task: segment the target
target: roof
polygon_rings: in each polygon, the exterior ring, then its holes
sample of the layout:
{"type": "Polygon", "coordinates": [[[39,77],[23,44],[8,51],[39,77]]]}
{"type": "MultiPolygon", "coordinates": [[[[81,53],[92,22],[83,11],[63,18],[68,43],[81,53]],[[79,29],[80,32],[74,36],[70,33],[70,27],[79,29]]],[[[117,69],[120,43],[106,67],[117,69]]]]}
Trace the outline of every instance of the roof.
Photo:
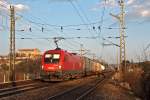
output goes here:
{"type": "Polygon", "coordinates": [[[36,48],[32,49],[18,49],[18,51],[35,51],[35,50],[40,52],[40,50],[36,48]]]}

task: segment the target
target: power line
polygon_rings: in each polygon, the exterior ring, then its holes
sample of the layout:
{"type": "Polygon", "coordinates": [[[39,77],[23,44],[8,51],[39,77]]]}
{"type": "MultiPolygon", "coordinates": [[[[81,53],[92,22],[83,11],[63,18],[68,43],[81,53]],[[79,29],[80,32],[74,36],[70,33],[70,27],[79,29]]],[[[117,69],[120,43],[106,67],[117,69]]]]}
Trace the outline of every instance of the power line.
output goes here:
{"type": "MultiPolygon", "coordinates": [[[[65,27],[79,26],[86,26],[84,25],[88,26],[87,25],[97,24],[101,22],[102,21],[98,21],[90,23],[90,22],[87,16],[81,8],[77,1],[76,2],[78,5],[80,9],[89,23],[87,23],[89,24],[85,23],[84,18],[83,19],[79,11],[71,0],[69,0],[72,5],[76,11],[77,13],[80,17],[83,23],[84,21],[84,24],[76,24],[72,25],[74,24],[70,25],[55,25],[44,23],[36,22],[31,20],[24,17],[24,20],[25,19],[29,21],[29,22],[34,24],[43,26],[46,25],[54,27],[62,27],[60,26],[65,27]]],[[[21,17],[23,17],[23,16],[17,13],[16,15],[19,15],[21,17]]],[[[0,4],[0,5],[4,6],[6,9],[8,7],[5,7],[4,5],[0,4]]],[[[33,17],[39,19],[40,21],[41,19],[37,17],[33,17]]],[[[31,15],[30,14],[30,16],[31,16],[31,15]]]]}
{"type": "MultiPolygon", "coordinates": [[[[89,19],[84,11],[78,3],[79,2],[75,1],[79,8],[79,10],[77,9],[77,8],[74,3],[70,0],[69,0],[71,4],[74,8],[80,17],[84,24],[85,24],[85,21],[84,20],[80,14],[80,12],[78,11],[80,10],[84,16],[88,23],[88,25],[86,25],[87,29],[88,29],[89,33],[91,33],[92,36],[94,36],[93,33],[92,34],[89,28],[90,25],[92,29],[92,30],[98,34],[95,27],[94,25],[93,27],[93,23],[92,25],[89,19]]],[[[98,38],[100,38],[99,36],[98,38]]],[[[97,41],[97,40],[96,39],[96,41],[97,41]]]]}
{"type": "MultiPolygon", "coordinates": [[[[77,24],[63,25],[57,25],[45,23],[36,22],[29,19],[20,14],[16,14],[18,15],[22,18],[23,18],[31,23],[41,26],[45,26],[58,27],[70,27],[81,26],[85,26],[94,24],[98,24],[102,21],[97,21],[89,23],[85,23],[85,20],[84,22],[83,20],[84,23],[82,24],[77,24]]],[[[80,14],[78,10],[77,11],[79,16],[81,16],[81,19],[84,20],[80,14]]],[[[71,4],[72,4],[72,3],[71,2],[71,4]]],[[[75,8],[74,7],[74,9],[75,9],[75,8]]],[[[77,8],[76,7],[76,9],[77,9],[77,8]]]]}
{"type": "MultiPolygon", "coordinates": [[[[39,39],[29,39],[32,41],[36,43],[37,44],[41,44],[42,41],[43,43],[42,42],[42,46],[44,42],[45,43],[44,41],[43,42],[41,38],[41,40],[39,39]]],[[[21,36],[24,37],[26,36],[23,34],[16,34],[21,36]]],[[[49,41],[48,39],[44,39],[43,40],[50,42],[49,41]]],[[[32,37],[31,33],[30,36],[32,37]]],[[[28,33],[28,35],[29,35],[29,34],[28,33]]],[[[20,41],[19,40],[19,42],[20,42],[20,41]]]]}
{"type": "MultiPolygon", "coordinates": [[[[99,37],[61,37],[60,38],[65,39],[95,39],[99,37]]],[[[26,37],[22,37],[20,38],[15,38],[18,39],[51,39],[58,38],[60,37],[43,37],[37,38],[26,37]]]]}
{"type": "MultiPolygon", "coordinates": [[[[75,0],[75,1],[77,4],[80,10],[83,14],[85,18],[87,21],[87,22],[91,23],[91,22],[88,17],[84,10],[82,8],[79,4],[78,1],[75,0]]],[[[96,31],[96,27],[94,25],[90,24],[89,24],[91,27],[96,33],[97,34],[99,33],[96,31]]]]}
{"type": "MultiPolygon", "coordinates": [[[[81,15],[79,11],[71,0],[68,0],[72,6],[76,11],[76,12],[80,18],[83,23],[85,24],[87,24],[86,23],[84,19],[81,15]]],[[[88,30],[88,26],[86,25],[86,26],[88,30]]]]}
{"type": "MultiPolygon", "coordinates": [[[[26,30],[22,30],[20,31],[24,31],[26,30]]],[[[33,38],[33,33],[32,36],[33,38]]],[[[69,41],[68,43],[70,43],[69,41]]],[[[18,29],[18,31],[19,31],[19,30],[18,29]]],[[[33,31],[33,30],[32,29],[32,31],[33,31]]],[[[48,31],[49,31],[49,30],[48,29],[48,31]]],[[[45,34],[45,31],[44,32],[45,34]]],[[[31,35],[31,34],[30,33],[30,35],[31,35]]],[[[75,43],[76,43],[76,42],[75,41],[75,43]]],[[[75,47],[76,47],[76,46],[75,45],[75,47]]]]}
{"type": "MultiPolygon", "coordinates": [[[[45,28],[44,26],[47,26],[47,25],[51,27],[58,27],[56,30],[60,29],[60,30],[67,30],[67,29],[77,30],[77,31],[80,31],[80,30],[89,30],[90,31],[91,30],[97,31],[95,30],[96,29],[96,26],[94,30],[92,26],[91,29],[88,28],[88,29],[82,29],[82,28],[66,28],[66,27],[78,27],[78,26],[81,26],[84,25],[84,26],[92,25],[92,24],[98,24],[99,23],[99,21],[87,24],[65,25],[63,26],[63,25],[51,25],[51,24],[46,24],[46,23],[39,23],[39,22],[36,22],[24,17],[22,15],[16,14],[19,15],[21,18],[24,18],[26,21],[28,21],[29,23],[31,23],[41,28],[40,29],[42,32],[46,30],[46,31],[49,31],[50,29],[45,28]],[[43,28],[43,31],[42,31],[42,28],[43,28]]],[[[106,27],[105,27],[106,28],[106,27]]],[[[39,30],[39,29],[38,29],[39,30]]],[[[21,31],[22,31],[22,30],[21,31]]]]}
{"type": "MultiPolygon", "coordinates": [[[[85,21],[84,24],[68,25],[63,25],[65,26],[59,25],[51,25],[54,27],[60,27],[58,28],[63,27],[63,29],[66,29],[64,27],[69,27],[82,26],[86,26],[94,24],[97,24],[101,21],[99,21],[95,22],[86,24],[85,21]]],[[[42,30],[42,26],[46,25],[50,26],[50,24],[42,23],[37,22],[30,19],[26,19],[24,20],[28,20],[28,22],[33,24],[39,27],[41,27],[42,30]]],[[[30,32],[34,31],[32,28],[33,27],[29,27],[28,31],[30,32]],[[32,30],[33,31],[31,31],[31,30],[32,30]]],[[[20,29],[22,30],[15,30],[18,31],[24,32],[25,30],[20,29]]],[[[76,28],[78,29],[74,29],[77,30],[83,30],[80,28],[76,28]]],[[[83,37],[77,37],[77,39],[83,38],[83,37]]],[[[36,29],[40,30],[41,29],[36,28],[35,30],[38,30],[36,29]]],[[[43,31],[44,29],[44,33],[46,29],[44,27],[43,31]]],[[[76,8],[78,10],[79,14],[80,14],[79,10],[76,8]]],[[[87,20],[88,21],[89,21],[88,18],[86,18],[87,20]]],[[[85,37],[84,38],[88,38],[87,39],[89,38],[85,37]]],[[[76,7],[75,4],[74,6],[76,7]]],[[[92,26],[91,29],[93,28],[92,26]]],[[[86,17],[86,15],[84,16],[86,17]]],[[[22,15],[21,17],[23,17],[22,15]]],[[[82,19],[84,20],[84,18],[82,19]]],[[[81,15],[81,17],[82,17],[82,16],[81,15]]],[[[88,29],[89,31],[89,28],[88,29]]],[[[95,29],[95,28],[94,27],[94,29],[95,29]]],[[[49,31],[49,30],[48,29],[48,31],[49,31]]],[[[32,36],[33,36],[33,35],[32,34],[32,36]]]]}
{"type": "Polygon", "coordinates": [[[99,37],[102,31],[102,28],[104,20],[105,11],[106,7],[106,0],[105,0],[105,4],[102,11],[101,20],[100,30],[99,35],[99,37]]]}
{"type": "Polygon", "coordinates": [[[150,43],[149,43],[144,50],[145,51],[150,47],[150,43]]]}
{"type": "MultiPolygon", "coordinates": [[[[105,12],[106,6],[106,0],[105,0],[105,4],[102,11],[100,23],[101,23],[99,27],[98,26],[99,31],[98,35],[99,39],[99,42],[101,37],[100,36],[102,32],[102,30],[104,19],[105,12]]],[[[102,57],[103,52],[102,54],[101,51],[102,53],[104,48],[103,47],[101,48],[100,57],[102,57]]]]}
{"type": "Polygon", "coordinates": [[[0,4],[0,6],[8,10],[8,6],[7,8],[8,4],[3,2],[3,4],[0,4]],[[4,4],[5,4],[5,5],[4,6],[4,4]]]}
{"type": "Polygon", "coordinates": [[[90,23],[90,21],[86,14],[82,8],[79,4],[78,1],[75,0],[75,1],[78,6],[80,10],[83,14],[86,20],[90,23]]]}
{"type": "Polygon", "coordinates": [[[90,30],[88,31],[93,30],[96,32],[96,28],[97,29],[101,31],[102,28],[109,29],[118,29],[116,28],[106,27],[102,27],[102,25],[97,27],[97,28],[94,26],[91,25],[96,24],[94,25],[101,23],[104,21],[104,18],[102,22],[102,18],[101,21],[92,22],[88,23],[80,24],[64,25],[55,25],[44,23],[37,22],[33,21],[30,19],[26,18],[19,14],[16,15],[18,15],[22,18],[23,18],[30,23],[31,23],[39,27],[40,27],[41,31],[43,27],[43,31],[47,30],[48,31],[50,30],[46,28],[43,26],[57,27],[57,31],[58,29],[62,30],[66,30],[69,29],[81,31],[79,30],[90,30]],[[68,27],[79,27],[80,26],[91,26],[91,30],[90,28],[86,29],[78,28],[65,28],[68,27]]]}
{"type": "MultiPolygon", "coordinates": [[[[103,21],[99,21],[86,24],[81,24],[67,25],[55,25],[43,23],[36,22],[31,20],[31,19],[26,18],[19,14],[16,14],[19,16],[24,19],[30,23],[31,23],[41,28],[37,28],[34,30],[38,30],[43,32],[47,31],[52,31],[52,29],[48,29],[43,26],[59,27],[55,30],[57,30],[60,29],[60,31],[62,26],[63,30],[75,30],[79,31],[83,30],[88,30],[81,28],[67,28],[70,27],[77,27],[81,26],[90,25],[91,27],[91,29],[87,29],[90,30],[92,30],[97,31],[95,29],[97,28],[95,27],[93,27],[92,24],[96,24],[95,25],[100,23],[101,22],[103,21]],[[43,31],[42,30],[43,28],[43,31]]],[[[109,25],[109,27],[108,27],[102,26],[104,27],[100,26],[100,28],[98,25],[97,29],[101,31],[102,28],[109,29],[120,29],[116,27],[110,27],[111,26],[113,25],[113,24],[111,25],[109,25]]],[[[21,29],[19,30],[15,30],[18,31],[23,31],[21,32],[26,31],[28,30],[21,29]]],[[[6,28],[9,29],[9,27],[6,28]]]]}
{"type": "MultiPolygon", "coordinates": [[[[74,40],[72,40],[67,43],[71,44],[72,47],[73,44],[71,43],[72,41],[74,41],[74,40]]],[[[46,40],[49,40],[50,38],[42,38],[46,40]]],[[[25,38],[21,38],[21,39],[29,39],[29,38],[26,38],[26,37],[25,38]]],[[[35,38],[33,38],[32,39],[30,38],[30,40],[34,40],[35,38]]],[[[83,37],[76,37],[76,38],[83,38],[83,37]]],[[[76,41],[72,43],[77,43],[76,41]]],[[[84,37],[84,38],[88,38],[88,37],[84,37]]],[[[32,35],[30,34],[33,37],[33,34],[32,35]]],[[[36,38],[36,39],[39,39],[39,38],[36,38]]],[[[62,34],[63,32],[61,34],[62,34]]],[[[69,39],[67,38],[67,39],[69,39]]],[[[19,30],[18,30],[19,31],[19,30]]],[[[23,31],[24,31],[24,30],[23,31]]],[[[24,36],[23,37],[24,37],[24,36]]],[[[19,38],[18,38],[19,39],[19,38]]],[[[78,43],[79,44],[79,43],[78,43]]],[[[80,44],[81,44],[81,43],[80,44]]],[[[75,47],[76,47],[76,46],[75,47]]]]}
{"type": "Polygon", "coordinates": [[[64,44],[64,43],[60,45],[63,45],[63,47],[66,47],[70,49],[74,49],[74,46],[76,48],[78,46],[73,43],[72,44],[70,40],[69,43],[66,39],[64,42],[65,42],[69,45],[64,44]]]}

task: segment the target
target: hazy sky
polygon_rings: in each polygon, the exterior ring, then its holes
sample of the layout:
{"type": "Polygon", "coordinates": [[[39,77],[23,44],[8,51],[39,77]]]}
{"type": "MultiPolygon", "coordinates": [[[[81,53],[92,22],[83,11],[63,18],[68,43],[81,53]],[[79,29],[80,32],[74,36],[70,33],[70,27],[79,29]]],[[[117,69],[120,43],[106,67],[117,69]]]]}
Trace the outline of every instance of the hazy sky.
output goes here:
{"type": "MultiPolygon", "coordinates": [[[[46,39],[48,38],[59,37],[63,37],[67,39],[59,41],[59,46],[65,50],[77,52],[76,50],[80,50],[80,46],[82,43],[85,49],[89,50],[91,51],[86,54],[90,55],[94,53],[99,57],[111,63],[115,63],[117,56],[117,51],[119,51],[119,48],[115,46],[102,46],[103,43],[107,44],[110,43],[102,39],[105,38],[114,43],[119,44],[119,39],[114,39],[116,38],[111,39],[106,37],[119,37],[119,31],[118,20],[110,16],[110,12],[116,15],[120,13],[119,8],[117,1],[119,0],[106,0],[106,2],[103,0],[0,0],[0,32],[0,55],[8,54],[9,50],[9,8],[9,4],[15,5],[16,13],[16,49],[25,48],[39,48],[42,52],[49,49],[54,49],[55,45],[52,39],[46,39]],[[96,37],[98,36],[101,38],[94,39],[91,37],[96,37]],[[97,27],[101,26],[101,30],[97,27]],[[19,39],[21,38],[29,38],[27,39],[19,39]],[[60,29],[62,25],[63,30],[60,29]],[[43,26],[43,32],[41,31],[43,26]],[[111,27],[113,29],[107,29],[111,27]],[[31,27],[31,31],[29,30],[31,27]],[[20,30],[24,30],[23,32],[20,30]]],[[[149,0],[126,0],[126,11],[125,9],[126,17],[126,35],[128,36],[126,39],[127,59],[131,60],[132,59],[137,60],[142,51],[150,42],[150,4],[149,0]]]]}

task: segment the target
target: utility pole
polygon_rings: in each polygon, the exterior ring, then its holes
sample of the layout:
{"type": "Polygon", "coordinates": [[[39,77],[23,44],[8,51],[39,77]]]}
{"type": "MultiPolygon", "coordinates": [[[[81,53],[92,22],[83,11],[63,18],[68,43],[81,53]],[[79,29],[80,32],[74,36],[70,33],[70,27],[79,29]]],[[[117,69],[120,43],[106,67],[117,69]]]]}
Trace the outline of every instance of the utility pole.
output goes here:
{"type": "Polygon", "coordinates": [[[113,14],[109,14],[119,20],[120,26],[119,30],[120,28],[120,66],[123,72],[125,72],[127,70],[126,67],[126,48],[125,44],[126,46],[125,37],[125,13],[124,8],[125,10],[125,5],[124,0],[119,0],[118,2],[121,10],[120,14],[118,16],[113,14]]]}
{"type": "Polygon", "coordinates": [[[93,52],[92,56],[93,54],[93,60],[95,60],[96,56],[93,52]]]}
{"type": "Polygon", "coordinates": [[[146,49],[145,47],[143,51],[144,55],[144,59],[146,62],[147,60],[148,62],[149,56],[150,58],[149,53],[147,53],[148,48],[150,48],[150,42],[146,47],[146,49]]]}
{"type": "Polygon", "coordinates": [[[116,62],[117,60],[117,70],[119,70],[118,58],[118,49],[117,49],[116,60],[117,58],[116,62]]]}
{"type": "Polygon", "coordinates": [[[80,44],[80,50],[76,50],[79,51],[80,51],[80,56],[82,57],[90,50],[84,49],[83,44],[80,44]],[[86,51],[87,51],[87,52],[86,53],[86,51]]]}
{"type": "Polygon", "coordinates": [[[9,81],[15,81],[15,10],[14,6],[10,5],[10,45],[9,60],[10,63],[9,68],[9,81]]]}
{"type": "Polygon", "coordinates": [[[80,56],[83,57],[83,50],[84,52],[83,48],[83,44],[80,44],[80,49],[81,47],[80,52],[80,56]]]}
{"type": "MultiPolygon", "coordinates": [[[[89,51],[83,48],[83,44],[80,44],[80,51],[79,49],[80,53],[80,54],[83,66],[87,66],[86,65],[86,62],[85,64],[84,59],[85,51],[89,51]]],[[[87,71],[86,67],[84,67],[84,75],[86,76],[87,75],[87,71]]]]}
{"type": "Polygon", "coordinates": [[[124,0],[120,0],[119,3],[121,9],[120,20],[120,63],[124,64],[122,65],[122,71],[126,71],[127,70],[126,67],[126,50],[125,46],[126,48],[125,43],[126,43],[125,40],[125,10],[124,12],[125,7],[124,0]],[[124,63],[123,62],[124,60],[124,63]]]}

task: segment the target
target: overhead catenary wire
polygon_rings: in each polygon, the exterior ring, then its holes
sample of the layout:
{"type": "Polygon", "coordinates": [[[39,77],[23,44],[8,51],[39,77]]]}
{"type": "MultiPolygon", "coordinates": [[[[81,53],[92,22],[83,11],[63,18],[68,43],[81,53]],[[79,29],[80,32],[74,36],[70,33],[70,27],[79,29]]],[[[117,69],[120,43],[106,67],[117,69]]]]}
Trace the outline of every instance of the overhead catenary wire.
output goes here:
{"type": "Polygon", "coordinates": [[[105,1],[105,2],[102,12],[101,19],[101,23],[100,27],[99,36],[100,38],[100,33],[101,35],[103,25],[105,13],[106,7],[106,0],[105,1]]]}
{"type": "MultiPolygon", "coordinates": [[[[68,42],[69,45],[70,42],[74,43],[72,44],[71,43],[71,47],[73,44],[76,44],[76,45],[74,46],[77,47],[78,46],[77,43],[78,45],[79,43],[74,40],[72,40],[68,42]],[[73,42],[71,41],[75,41],[76,42],[73,42]]],[[[27,34],[25,34],[29,36],[30,35],[30,37],[34,37],[34,34],[27,34]]],[[[26,37],[27,36],[24,36],[24,40],[26,37]]],[[[49,38],[46,39],[49,40],[49,38]]],[[[40,40],[42,40],[41,38],[40,40]]],[[[30,32],[29,31],[29,33],[30,33],[30,32]]],[[[45,32],[44,31],[44,33],[45,33],[45,32]]],[[[56,32],[55,31],[55,33],[56,33],[56,32]]],[[[21,33],[20,32],[20,34],[21,34],[21,33]]],[[[61,32],[61,34],[62,34],[62,33],[61,32]]],[[[36,38],[36,37],[35,36],[35,38],[36,38]]],[[[79,37],[78,36],[78,38],[79,38],[79,37]]],[[[23,38],[22,37],[22,39],[23,39],[23,38]]],[[[32,38],[32,40],[33,40],[33,39],[32,38]]],[[[35,39],[34,38],[34,40],[35,40],[35,39]]]]}
{"type": "MultiPolygon", "coordinates": [[[[30,24],[33,24],[36,25],[37,27],[34,31],[37,31],[38,30],[38,31],[45,32],[45,31],[52,31],[52,29],[47,29],[48,28],[42,27],[42,25],[49,25],[50,24],[38,23],[38,22],[34,22],[34,21],[32,21],[26,18],[24,20],[28,21],[30,24]],[[44,28],[43,31],[42,31],[42,28],[44,28]]],[[[66,28],[63,28],[63,30],[76,30],[79,31],[82,30],[83,31],[83,30],[87,30],[87,29],[82,29],[82,28],[68,28],[66,29],[66,28]]],[[[52,25],[53,27],[58,27],[56,30],[61,29],[59,27],[65,27],[65,26],[61,26],[61,25],[52,25]]],[[[115,28],[116,27],[112,28],[112,27],[101,27],[106,29],[118,29],[118,28],[115,28]]],[[[18,29],[16,31],[22,31],[22,32],[25,32],[28,31],[29,29],[28,30],[24,30],[24,29],[18,29]]],[[[99,22],[95,22],[95,23],[89,23],[89,24],[87,24],[87,25],[90,25],[90,24],[98,24],[100,21],[99,22]]],[[[71,25],[71,26],[74,26],[74,27],[77,26],[78,27],[78,25],[71,25]]],[[[7,29],[9,30],[9,27],[5,28],[5,31],[7,29]]],[[[86,25],[86,24],[80,24],[80,25],[86,25]]],[[[24,18],[24,17],[20,16],[21,18],[24,18]]],[[[92,26],[90,30],[94,30],[92,29],[92,26]]],[[[30,27],[33,28],[33,27],[30,27]]],[[[51,26],[51,25],[50,26],[51,26]]],[[[28,26],[29,27],[29,26],[28,26]]],[[[89,30],[89,29],[88,30],[89,30]]],[[[95,30],[94,31],[95,31],[95,30]]]]}
{"type": "MultiPolygon", "coordinates": [[[[101,21],[97,21],[89,23],[75,24],[64,25],[52,24],[45,23],[37,22],[27,18],[20,14],[16,14],[18,15],[31,23],[42,26],[47,26],[56,27],[60,28],[58,27],[72,27],[81,26],[85,26],[94,24],[98,24],[102,22],[101,21]]],[[[80,14],[80,16],[81,16],[81,15],[80,14]]],[[[82,19],[83,19],[83,18],[82,17],[82,19]]]]}
{"type": "MultiPolygon", "coordinates": [[[[54,38],[57,38],[57,37],[53,37],[53,38],[16,38],[16,39],[21,39],[24,40],[27,39],[27,40],[31,40],[35,42],[36,40],[39,40],[40,41],[40,40],[47,40],[47,41],[53,40],[54,38]]],[[[78,45],[75,45],[75,43],[74,42],[72,43],[73,38],[77,38],[78,39],[79,37],[71,37],[69,38],[67,37],[67,38],[64,38],[62,37],[64,39],[67,41],[67,40],[72,40],[68,42],[65,43],[70,44],[70,46],[67,46],[68,48],[74,49],[72,47],[77,47],[78,45]],[[71,47],[70,46],[71,46],[71,47]]],[[[24,35],[21,34],[18,34],[22,36],[25,37],[24,35]]],[[[87,37],[84,37],[84,38],[87,38],[87,37]]],[[[66,44],[65,47],[66,47],[66,44]]],[[[81,38],[81,37],[80,37],[81,38]]],[[[83,38],[83,37],[82,38],[83,38]]],[[[37,41],[38,42],[38,41],[37,41]]],[[[62,44],[63,45],[63,44],[62,44]]]]}
{"type": "MultiPolygon", "coordinates": [[[[27,20],[31,23],[33,23],[37,25],[39,23],[36,23],[30,20],[27,20]]],[[[79,38],[83,38],[84,37],[77,37],[79,40],[79,38]]],[[[84,38],[89,39],[91,38],[85,37],[84,38]]],[[[24,39],[25,39],[25,38],[21,38],[24,39]]],[[[44,25],[43,23],[42,25],[44,25]]],[[[96,39],[95,37],[94,39],[96,39]]],[[[93,23],[92,22],[92,24],[93,24],[93,23]]],[[[86,24],[85,23],[85,25],[86,25],[86,24]]],[[[89,23],[89,25],[90,25],[90,24],[89,23]]],[[[40,25],[39,24],[39,26],[40,26],[40,25]]],[[[59,25],[59,27],[60,27],[60,26],[59,25]]],[[[62,26],[61,25],[61,27],[62,27],[62,26]]],[[[30,38],[28,38],[28,39],[29,39],[30,38]]],[[[27,39],[27,38],[26,38],[26,39],[27,39]]]]}
{"type": "Polygon", "coordinates": [[[0,4],[0,7],[2,7],[6,9],[6,10],[10,9],[8,7],[9,5],[8,4],[3,2],[3,4],[0,4]],[[5,5],[4,6],[4,4],[5,4],[5,5]]]}
{"type": "MultiPolygon", "coordinates": [[[[76,3],[80,10],[83,14],[88,23],[92,23],[91,22],[88,17],[84,10],[82,8],[79,4],[78,1],[75,0],[76,3]]],[[[93,24],[89,24],[89,25],[92,29],[94,32],[94,33],[98,34],[98,31],[97,33],[96,28],[93,24]]]]}
{"type": "Polygon", "coordinates": [[[18,39],[52,39],[56,38],[69,39],[95,39],[99,37],[82,37],[78,36],[80,37],[41,37],[37,38],[27,37],[15,38],[18,39]]]}
{"type": "MultiPolygon", "coordinates": [[[[68,27],[77,26],[89,25],[101,23],[101,21],[98,21],[90,23],[90,22],[87,16],[81,8],[79,5],[80,8],[80,9],[89,23],[78,24],[70,25],[54,25],[45,23],[41,23],[39,22],[33,21],[24,17],[24,20],[25,19],[32,23],[34,23],[34,24],[42,26],[45,25],[56,27],[62,27],[60,26],[64,27],[68,27]]],[[[41,20],[40,18],[34,16],[34,18],[41,20]]],[[[75,6],[72,1],[71,1],[75,8],[78,10],[76,7],[75,6]]],[[[79,10],[78,12],[78,15],[82,17],[80,13],[79,14],[79,10]]],[[[21,17],[23,17],[23,16],[17,13],[17,15],[19,15],[21,17]]],[[[1,4],[0,5],[1,5],[5,7],[6,9],[7,7],[1,4]]],[[[78,2],[77,1],[76,2],[79,6],[78,2]]],[[[83,17],[82,19],[84,20],[83,17]]],[[[70,1],[71,0],[69,0],[69,1],[70,1]]],[[[6,3],[5,2],[5,4],[6,4],[6,3]]],[[[8,4],[7,3],[7,5],[8,5],[8,4]]],[[[31,16],[31,15],[30,14],[30,16],[31,16]]]]}
{"type": "MultiPolygon", "coordinates": [[[[68,0],[72,6],[75,10],[78,15],[83,23],[86,24],[85,19],[84,21],[84,19],[77,8],[71,0],[68,0]]],[[[86,26],[89,31],[89,27],[86,25],[86,26]]]]}
{"type": "MultiPolygon", "coordinates": [[[[75,10],[78,15],[83,23],[86,24],[85,20],[84,19],[81,15],[79,10],[78,10],[76,6],[73,2],[74,1],[68,0],[72,6],[75,10]]],[[[86,25],[86,27],[89,32],[92,36],[94,36],[92,32],[91,34],[91,30],[90,30],[88,25],[86,25]]],[[[86,18],[87,18],[87,17],[86,16],[86,18]]]]}
{"type": "Polygon", "coordinates": [[[88,17],[87,15],[80,5],[79,5],[78,1],[75,0],[75,1],[78,6],[80,10],[83,14],[88,23],[95,32],[97,33],[96,29],[95,31],[95,26],[92,25],[94,24],[90,24],[91,22],[88,17]]]}
{"type": "MultiPolygon", "coordinates": [[[[47,40],[49,40],[49,38],[47,40]]],[[[70,43],[69,41],[68,43],[70,43]]],[[[74,44],[75,44],[76,42],[74,44]]],[[[44,32],[45,33],[45,32],[44,32]]],[[[56,33],[56,32],[55,32],[56,33]]],[[[61,33],[62,34],[62,33],[61,33]]],[[[33,34],[32,35],[33,35],[33,34]]],[[[32,36],[33,37],[33,36],[32,36]]],[[[75,47],[76,47],[76,46],[75,47]]]]}
{"type": "MultiPolygon", "coordinates": [[[[78,42],[73,42],[76,43],[78,42]]],[[[77,43],[80,44],[82,43],[77,43]]],[[[79,36],[78,38],[80,38],[79,36]]],[[[30,20],[30,22],[31,22],[31,21],[30,20]]],[[[61,31],[61,33],[62,33],[62,32],[61,31]]],[[[73,41],[74,41],[74,40],[73,39],[73,41]]]]}
{"type": "MultiPolygon", "coordinates": [[[[102,32],[102,28],[103,26],[105,13],[106,7],[106,0],[105,1],[101,15],[100,22],[100,26],[98,27],[99,29],[98,38],[99,36],[99,42],[101,38],[100,36],[102,32]]],[[[100,58],[102,58],[103,54],[103,50],[104,48],[102,46],[101,51],[100,53],[99,51],[100,58]]],[[[99,43],[101,44],[100,41],[99,43]]]]}
{"type": "MultiPolygon", "coordinates": [[[[42,43],[42,46],[44,43],[46,47],[47,46],[47,42],[45,42],[43,41],[48,41],[49,44],[50,44],[50,41],[49,39],[27,39],[39,45],[40,44],[42,43]]],[[[18,35],[22,37],[26,37],[27,33],[26,35],[24,34],[16,34],[18,37],[18,35]]],[[[31,34],[28,34],[28,36],[33,37],[31,34]]],[[[48,46],[52,48],[51,45],[49,45],[48,45],[48,46]]],[[[20,40],[19,43],[21,42],[20,40]]],[[[16,40],[18,40],[17,38],[16,40]]]]}
{"type": "Polygon", "coordinates": [[[101,28],[110,29],[114,29],[116,28],[106,27],[102,27],[101,25],[100,29],[98,25],[98,27],[94,27],[94,30],[93,27],[92,25],[96,24],[94,25],[101,23],[102,21],[91,22],[89,23],[79,24],[65,25],[55,25],[44,23],[37,22],[22,16],[23,15],[17,14],[19,16],[30,23],[31,23],[39,27],[38,31],[39,29],[41,32],[43,27],[44,28],[43,31],[48,31],[52,29],[47,29],[46,26],[53,27],[55,27],[57,31],[58,30],[69,30],[67,29],[74,30],[78,30],[76,31],[84,30],[93,31],[91,30],[96,31],[96,28],[99,30],[103,29],[101,28]],[[81,28],[81,26],[90,26],[90,28],[86,29],[81,28]],[[70,27],[75,27],[73,28],[68,28],[70,27]],[[74,28],[77,27],[79,28],[74,28]]]}
{"type": "MultiPolygon", "coordinates": [[[[30,20],[26,19],[24,20],[28,20],[29,23],[36,25],[38,27],[34,27],[33,29],[33,26],[29,27],[30,28],[26,31],[33,33],[31,32],[37,31],[38,31],[38,30],[42,32],[40,29],[41,29],[43,25],[44,29],[44,34],[46,29],[44,26],[45,25],[51,26],[50,25],[51,24],[42,23],[42,24],[31,19],[28,19],[30,20]]],[[[91,23],[90,22],[88,23],[84,22],[86,23],[75,25],[68,25],[70,26],[66,25],[62,26],[63,25],[54,25],[51,27],[55,27],[58,28],[63,27],[63,29],[66,29],[64,27],[77,27],[75,26],[79,27],[83,25],[87,27],[88,25],[88,27],[92,25],[93,24],[98,24],[99,22],[100,21],[91,23]]],[[[85,37],[77,37],[74,39],[82,39],[80,38],[84,39],[83,38],[87,39],[91,39],[91,38],[85,37]]],[[[20,30],[16,29],[18,30],[15,30],[19,32],[16,34],[20,34],[20,32],[24,32],[22,31],[27,32],[25,31],[21,29],[20,30]]],[[[33,34],[29,35],[34,38],[33,39],[30,40],[34,40],[34,39],[35,36],[33,34]]],[[[22,39],[25,39],[27,37],[26,34],[25,35],[22,39]]],[[[79,29],[75,29],[78,30],[83,30],[81,28],[77,28],[79,29]]],[[[93,38],[92,36],[93,39],[97,39],[98,38],[93,38]]],[[[89,30],[89,29],[90,28],[86,29],[89,30]]],[[[20,16],[23,17],[25,16],[20,16]]],[[[92,26],[91,29],[93,28],[92,26]]],[[[47,30],[49,31],[48,28],[47,30]]],[[[73,39],[72,37],[71,39],[73,39]]],[[[38,36],[37,37],[38,39],[38,36]]]]}
{"type": "MultiPolygon", "coordinates": [[[[28,19],[25,19],[28,20],[30,23],[33,23],[37,25],[39,24],[44,25],[45,24],[38,23],[28,19]]],[[[88,25],[88,24],[80,24],[80,25],[88,25]]],[[[25,31],[21,29],[20,31],[25,31]]],[[[90,24],[94,24],[94,23],[90,23],[89,26],[90,24]]],[[[52,26],[56,26],[56,25],[52,25],[52,26]]],[[[74,26],[74,25],[70,25],[70,26],[74,26]]],[[[76,30],[80,30],[80,29],[76,29],[76,30]]],[[[46,25],[49,25],[49,24],[46,24],[46,25]]],[[[31,31],[31,28],[30,28],[30,31],[31,31]]],[[[16,31],[19,31],[19,30],[16,30],[16,31]]],[[[23,17],[22,15],[21,17],[23,17]]],[[[63,26],[64,28],[65,26],[63,26]]],[[[97,24],[95,23],[95,24],[97,24]]],[[[98,22],[97,22],[98,23],[98,22]]],[[[62,25],[61,25],[62,26],[62,25]]],[[[67,26],[68,26],[68,25],[67,26]]],[[[76,25],[75,26],[76,26],[76,25]]],[[[58,26],[57,26],[58,27],[58,26]]],[[[60,26],[59,27],[60,27],[60,26]]],[[[36,29],[37,30],[37,29],[36,29]]],[[[49,30],[48,31],[49,31],[49,30]]]]}
{"type": "Polygon", "coordinates": [[[68,51],[69,49],[73,49],[77,47],[73,44],[69,42],[65,41],[63,42],[65,43],[60,44],[64,47],[66,47],[65,50],[67,47],[68,51]],[[66,46],[66,44],[67,44],[67,45],[66,46]]]}
{"type": "MultiPolygon", "coordinates": [[[[78,11],[80,10],[84,16],[88,23],[91,23],[89,19],[86,14],[78,3],[79,2],[75,1],[79,8],[79,10],[78,9],[77,8],[73,2],[74,1],[69,0],[72,5],[78,14],[82,19],[83,20],[84,20],[80,14],[80,12],[78,11]]],[[[90,32],[93,37],[94,36],[93,33],[92,34],[90,28],[89,30],[89,25],[91,27],[94,32],[98,34],[95,28],[96,27],[90,24],[86,26],[89,32],[89,34],[90,32]]],[[[96,40],[97,42],[97,37],[96,40]]],[[[84,21],[83,23],[85,23],[84,21]]],[[[99,36],[99,38],[100,38],[100,37],[99,36]]]]}

